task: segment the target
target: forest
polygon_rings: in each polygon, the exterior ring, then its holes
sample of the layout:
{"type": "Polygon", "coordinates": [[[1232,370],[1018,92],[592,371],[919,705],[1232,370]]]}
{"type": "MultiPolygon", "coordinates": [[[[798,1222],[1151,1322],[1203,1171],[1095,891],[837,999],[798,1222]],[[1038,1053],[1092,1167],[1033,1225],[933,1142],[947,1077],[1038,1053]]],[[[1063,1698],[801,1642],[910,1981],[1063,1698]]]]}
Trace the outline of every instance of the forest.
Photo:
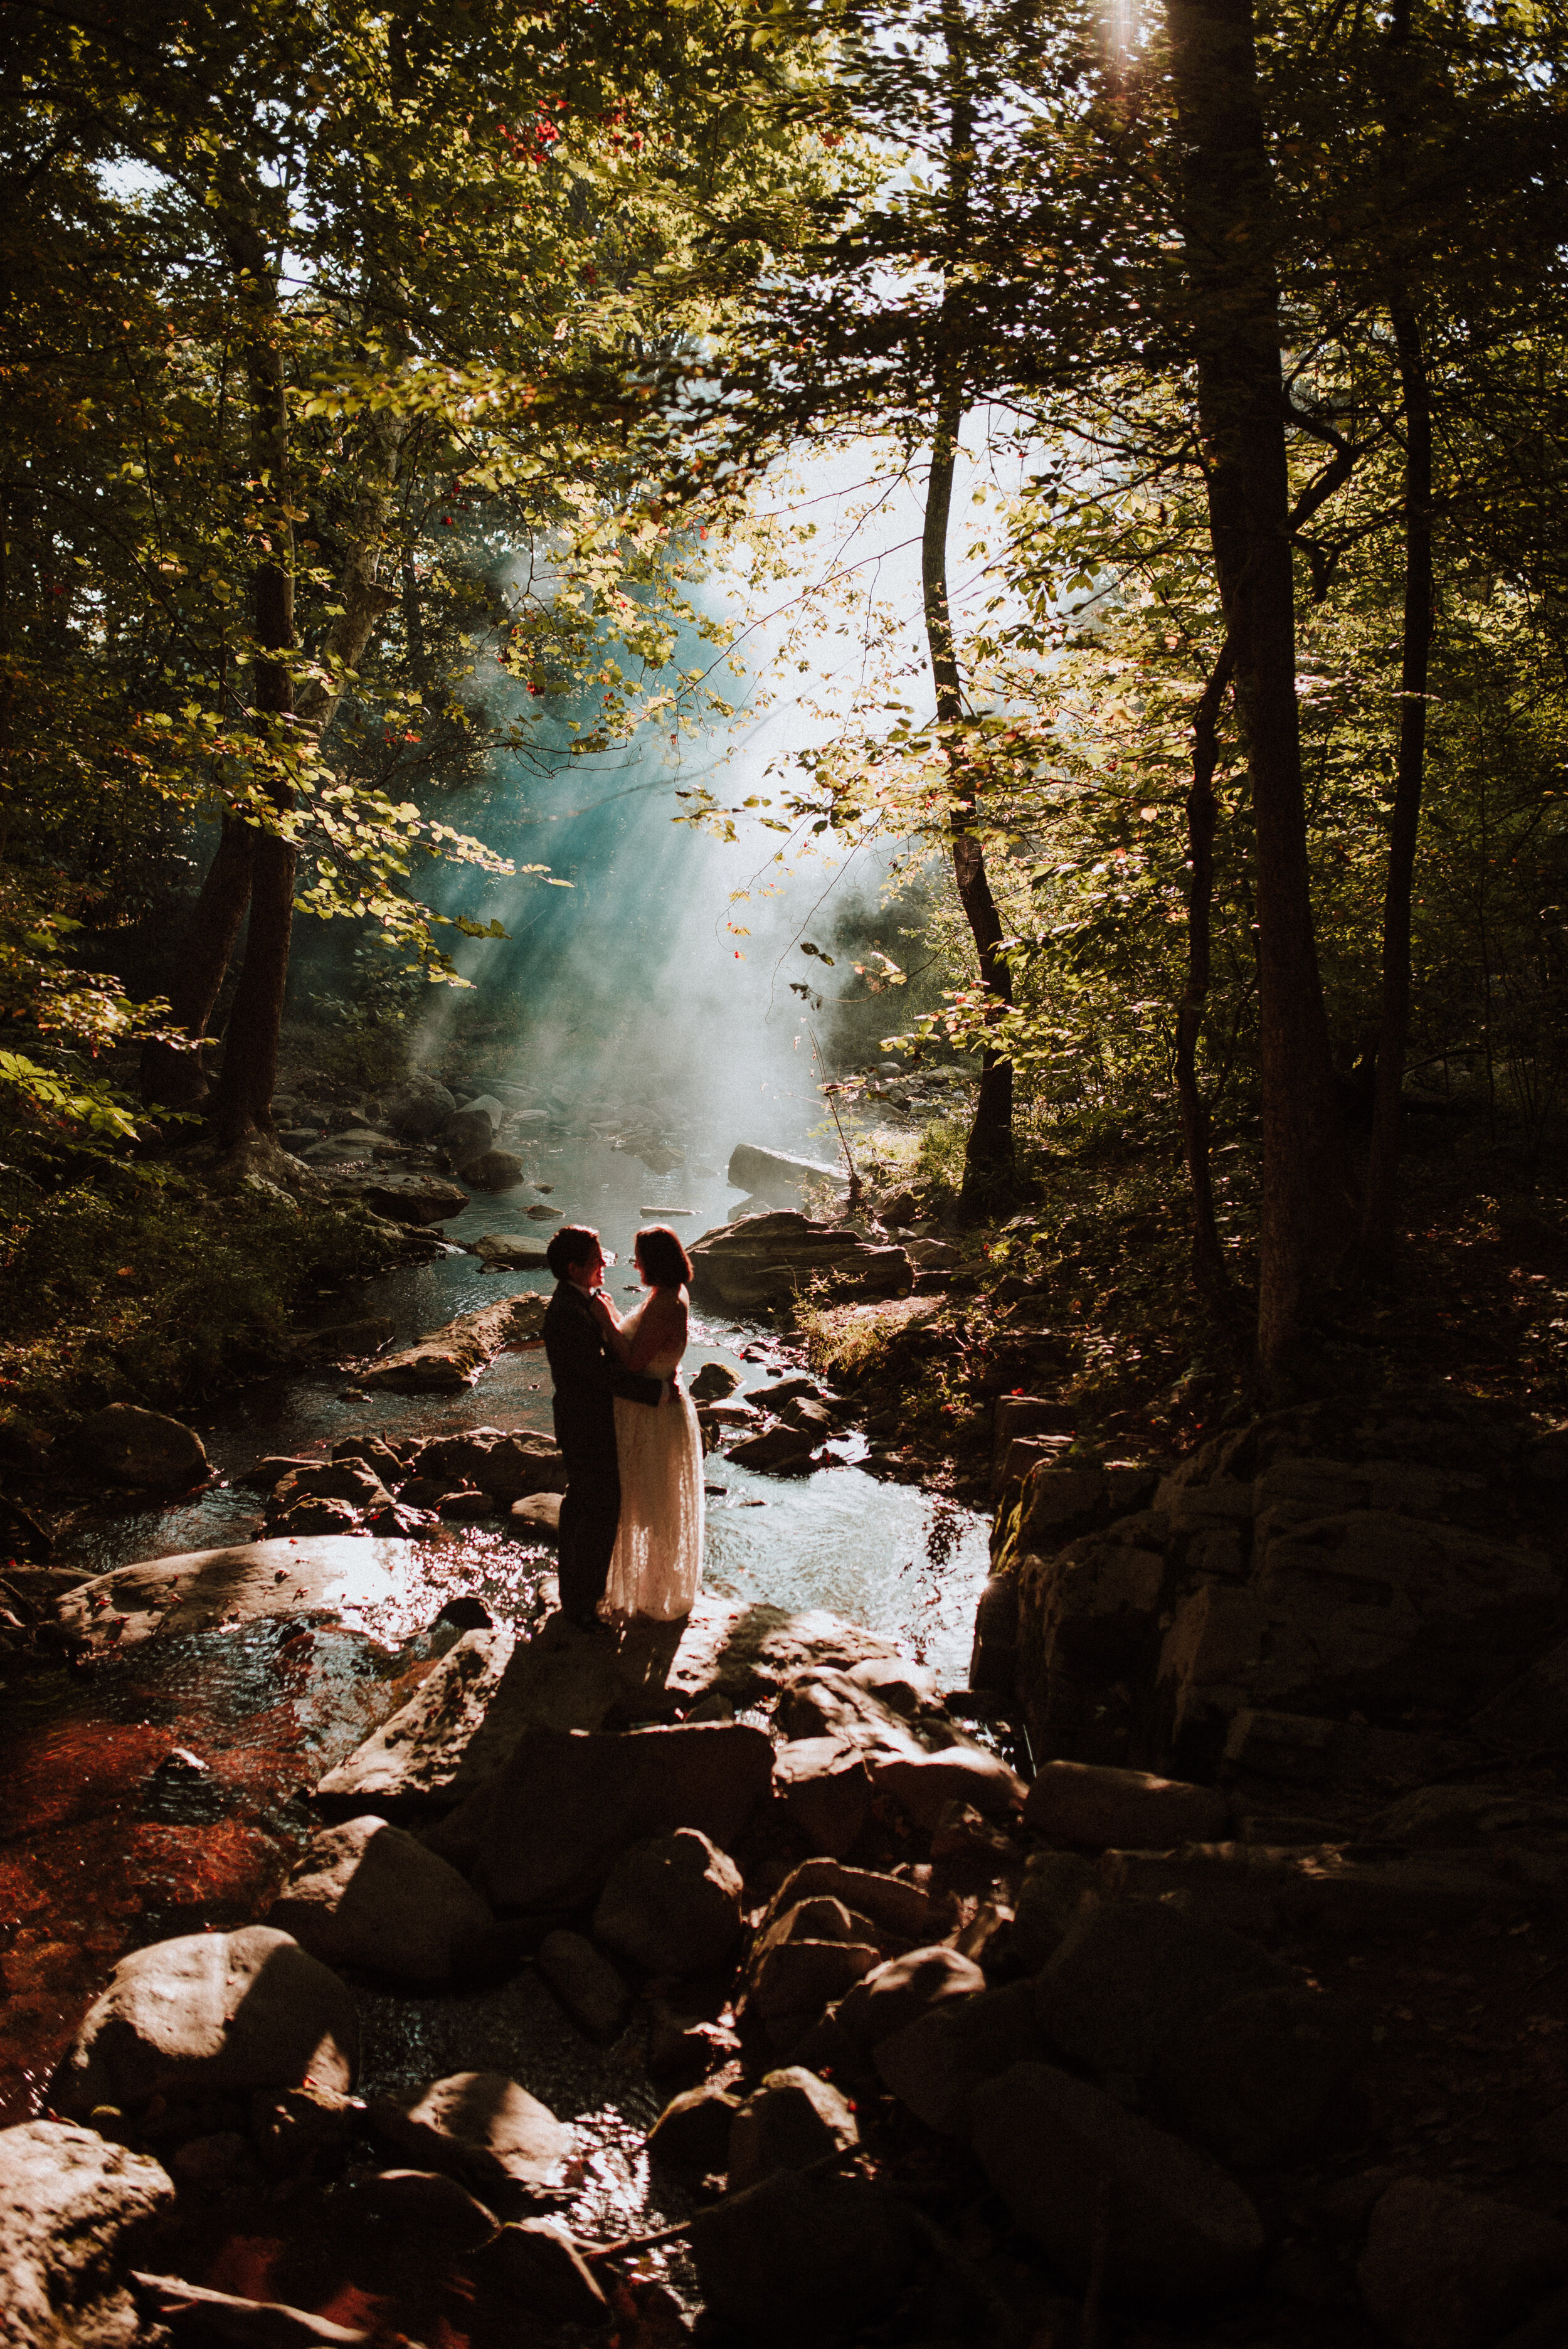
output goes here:
{"type": "Polygon", "coordinates": [[[1429,1198],[1432,1136],[1444,1136],[1443,1189],[1556,1223],[1563,1109],[1563,97],[1556,18],[1536,8],[994,5],[531,9],[477,0],[455,8],[15,9],[6,27],[4,412],[0,457],[0,907],[6,977],[0,1075],[14,1344],[24,1361],[88,1257],[144,1249],[144,1288],[203,1278],[181,1190],[269,1180],[281,1037],[327,1001],[389,1078],[431,988],[469,987],[452,952],[505,926],[449,909],[452,865],[549,890],[500,773],[726,721],[754,684],[735,651],[738,587],[801,577],[808,531],[772,492],[783,464],[838,460],[916,512],[921,678],[881,673],[888,615],[865,606],[866,686],[741,802],[712,766],[669,802],[687,828],[771,827],[781,854],[895,843],[904,860],[903,945],[861,967],[904,1048],[965,1073],[965,1131],[925,1153],[970,1225],[995,1227],[1098,1164],[1136,1160],[1196,1311],[1283,1393],[1330,1325],[1381,1293],[1429,1198]]]}

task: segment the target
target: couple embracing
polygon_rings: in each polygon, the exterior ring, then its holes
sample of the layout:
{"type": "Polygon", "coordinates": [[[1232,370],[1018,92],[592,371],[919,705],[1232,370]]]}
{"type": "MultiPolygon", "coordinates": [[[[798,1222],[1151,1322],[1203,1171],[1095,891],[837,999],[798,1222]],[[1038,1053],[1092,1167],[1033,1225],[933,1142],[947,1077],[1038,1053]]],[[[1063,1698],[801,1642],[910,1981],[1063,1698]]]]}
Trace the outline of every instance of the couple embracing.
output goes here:
{"type": "Polygon", "coordinates": [[[703,1542],[702,1443],[695,1410],[676,1375],[687,1338],[689,1260],[677,1235],[667,1226],[648,1226],[635,1235],[634,1261],[647,1295],[632,1314],[618,1316],[603,1285],[607,1262],[595,1230],[563,1225],[552,1237],[545,1256],[557,1282],[542,1330],[554,1390],[554,1425],[569,1481],[560,1516],[559,1576],[562,1609],[580,1629],[641,1617],[667,1621],[688,1615],[700,1580],[703,1542]]]}

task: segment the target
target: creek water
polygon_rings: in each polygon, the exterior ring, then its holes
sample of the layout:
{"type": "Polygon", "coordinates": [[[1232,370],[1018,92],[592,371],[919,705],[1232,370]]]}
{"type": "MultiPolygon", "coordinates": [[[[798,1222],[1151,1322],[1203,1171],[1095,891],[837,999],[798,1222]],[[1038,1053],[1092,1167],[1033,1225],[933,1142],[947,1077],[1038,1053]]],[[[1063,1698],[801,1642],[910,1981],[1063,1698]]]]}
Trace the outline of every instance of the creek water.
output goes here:
{"type": "MultiPolygon", "coordinates": [[[[282,1618],[227,1631],[159,1639],[84,1671],[62,1667],[18,1675],[0,1698],[0,2126],[40,2110],[56,2062],[118,1957],[176,1932],[227,1928],[259,1917],[314,1826],[309,1788],[409,1694],[433,1659],[422,1629],[459,1590],[482,1595],[495,1619],[526,1624],[541,1612],[551,1553],[468,1525],[420,1544],[406,1620],[392,1626],[282,1618]],[[187,1747],[204,1766],[197,1775],[170,1769],[170,1748],[187,1747]]],[[[895,1639],[950,1688],[964,1685],[976,1597],[986,1570],[986,1522],[947,1498],[863,1472],[853,1436],[836,1447],[840,1464],[788,1480],[756,1475],[716,1454],[709,1457],[705,1588],[740,1599],[828,1610],[895,1639]]],[[[636,2026],[613,2048],[597,2049],[569,2026],[540,1981],[528,1971],[491,1991],[418,1996],[368,1982],[356,1985],[365,2037],[362,2088],[379,2094],[464,2068],[509,2072],[578,2127],[581,2150],[566,2216],[584,2239],[608,2240],[684,2216],[681,2194],[650,2175],[642,2140],[660,2102],[644,2070],[636,2026]]],[[[219,1481],[166,1507],[96,1503],[61,1527],[57,1557],[88,1576],[128,1562],[252,1539],[261,1526],[260,1495],[236,1479],[268,1453],[320,1454],[349,1433],[431,1433],[482,1425],[549,1429],[552,1393],[542,1346],[501,1356],[469,1391],[443,1397],[366,1394],[337,1370],[256,1382],[198,1421],[219,1481]]],[[[547,1272],[490,1274],[459,1244],[506,1231],[543,1241],[561,1217],[593,1224],[619,1258],[608,1278],[620,1303],[633,1302],[632,1237],[639,1223],[665,1220],[692,1237],[730,1218],[742,1202],[720,1173],[728,1142],[686,1130],[684,1164],[655,1175],[629,1150],[579,1127],[521,1144],[529,1182],[500,1198],[479,1196],[445,1226],[453,1251],[314,1300],[318,1321],[385,1314],[401,1344],[518,1288],[549,1289],[547,1272]]],[[[758,1388],[781,1367],[776,1330],[696,1314],[686,1372],[721,1360],[758,1388]]],[[[685,2284],[680,2253],[651,2253],[648,2272],[685,2284]]],[[[231,2272],[217,2245],[207,2280],[231,2272]]],[[[250,2268],[244,2292],[267,2282],[250,2268]]]]}

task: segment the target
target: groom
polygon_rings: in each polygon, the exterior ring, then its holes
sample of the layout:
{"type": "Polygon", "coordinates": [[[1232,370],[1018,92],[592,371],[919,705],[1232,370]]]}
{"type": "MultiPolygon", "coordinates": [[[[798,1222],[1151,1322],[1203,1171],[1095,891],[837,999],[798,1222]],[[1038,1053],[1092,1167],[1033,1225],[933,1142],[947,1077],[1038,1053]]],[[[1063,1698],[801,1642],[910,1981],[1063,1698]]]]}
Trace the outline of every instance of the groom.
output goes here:
{"type": "Polygon", "coordinates": [[[543,1340],[554,1388],[554,1429],[569,1480],[560,1514],[559,1580],[562,1609],[579,1629],[594,1629],[618,1528],[621,1497],[614,1408],[615,1395],[652,1407],[662,1402],[669,1382],[625,1370],[610,1353],[590,1301],[606,1266],[596,1231],[565,1224],[551,1237],[545,1258],[557,1284],[543,1322],[543,1340]]]}

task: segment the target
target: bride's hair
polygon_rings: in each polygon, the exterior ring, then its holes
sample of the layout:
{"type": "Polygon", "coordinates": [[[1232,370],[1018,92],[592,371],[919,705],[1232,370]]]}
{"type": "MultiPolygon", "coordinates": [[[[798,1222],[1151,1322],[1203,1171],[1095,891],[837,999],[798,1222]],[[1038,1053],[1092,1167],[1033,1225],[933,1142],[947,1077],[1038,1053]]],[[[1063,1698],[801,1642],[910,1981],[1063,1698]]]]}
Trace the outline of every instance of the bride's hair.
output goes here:
{"type": "Polygon", "coordinates": [[[669,1226],[656,1226],[639,1230],[635,1236],[634,1253],[646,1277],[654,1286],[676,1288],[690,1281],[692,1271],[690,1261],[678,1236],[669,1226]]]}

